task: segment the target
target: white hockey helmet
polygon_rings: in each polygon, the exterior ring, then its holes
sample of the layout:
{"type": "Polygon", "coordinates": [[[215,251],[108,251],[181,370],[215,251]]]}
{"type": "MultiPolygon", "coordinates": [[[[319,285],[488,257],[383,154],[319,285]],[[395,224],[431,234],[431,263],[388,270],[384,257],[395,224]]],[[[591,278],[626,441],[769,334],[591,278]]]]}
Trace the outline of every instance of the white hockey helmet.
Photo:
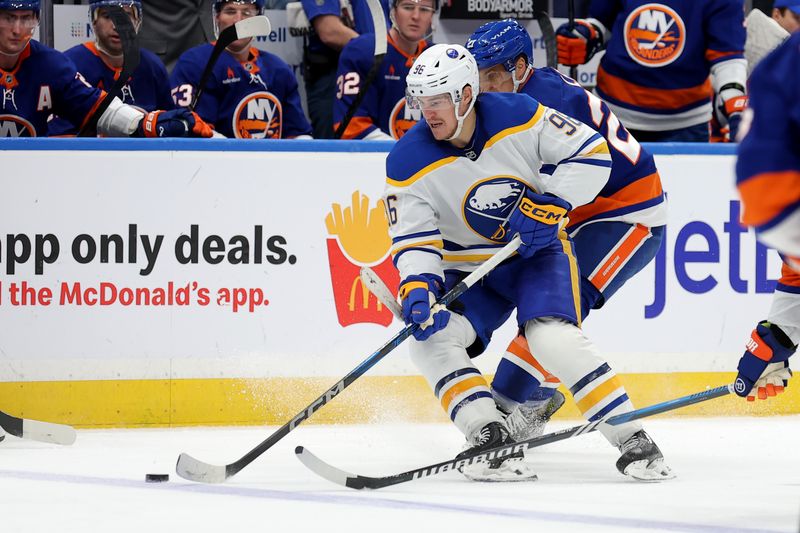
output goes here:
{"type": "Polygon", "coordinates": [[[406,78],[407,90],[407,105],[414,109],[420,109],[424,107],[421,103],[421,98],[445,94],[449,94],[456,107],[455,111],[458,124],[456,131],[448,140],[453,139],[459,135],[463,126],[463,120],[472,110],[480,90],[479,70],[475,59],[467,49],[457,44],[436,44],[423,51],[413,64],[406,78]],[[468,85],[472,88],[472,97],[469,106],[463,115],[459,115],[458,109],[463,97],[463,88],[468,85]]]}

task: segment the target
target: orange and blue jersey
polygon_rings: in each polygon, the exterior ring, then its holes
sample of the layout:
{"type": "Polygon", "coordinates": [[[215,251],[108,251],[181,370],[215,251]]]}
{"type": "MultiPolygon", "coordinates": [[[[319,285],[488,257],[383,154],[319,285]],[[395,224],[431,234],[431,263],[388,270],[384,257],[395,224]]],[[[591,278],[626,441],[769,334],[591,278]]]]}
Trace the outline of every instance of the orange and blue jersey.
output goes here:
{"type": "MultiPolygon", "coordinates": [[[[122,88],[120,101],[146,112],[157,110],[169,110],[175,108],[171,97],[167,71],[158,56],[142,48],[140,64],[122,88]]],[[[71,59],[85,80],[93,86],[107,91],[118,79],[121,68],[114,67],[105,62],[94,42],[87,42],[67,50],[64,54],[71,59]]],[[[48,135],[59,136],[76,134],[78,130],[69,122],[56,116],[48,125],[48,135]]]]}
{"type": "Polygon", "coordinates": [[[708,122],[711,117],[712,87],[708,77],[714,65],[731,60],[743,60],[745,37],[743,2],[739,0],[664,0],[657,2],[646,0],[592,0],[589,15],[604,25],[611,34],[597,73],[597,94],[606,101],[624,124],[630,129],[652,131],[676,130],[708,122]]]}
{"type": "MultiPolygon", "coordinates": [[[[410,55],[400,50],[389,35],[387,53],[363,99],[344,132],[342,139],[361,139],[379,130],[395,139],[402,137],[421,117],[420,111],[407,108],[405,97],[406,85],[405,78],[418,55],[423,52],[428,44],[424,41],[420,42],[414,54],[410,55]]],[[[351,40],[341,54],[338,66],[336,96],[334,100],[334,131],[338,128],[358,94],[374,61],[375,34],[367,34],[351,40]]]]}
{"type": "Polygon", "coordinates": [[[740,143],[736,168],[738,189],[743,203],[742,222],[756,230],[759,239],[776,249],[790,260],[800,263],[800,222],[800,103],[797,98],[800,93],[800,33],[795,33],[756,67],[751,76],[749,110],[745,113],[752,119],[746,134],[740,143]]]}
{"type": "MultiPolygon", "coordinates": [[[[212,125],[216,131],[230,138],[260,138],[279,139],[311,134],[311,127],[302,109],[298,89],[298,84],[292,68],[276,55],[250,47],[248,61],[240,62],[230,53],[224,52],[216,63],[195,110],[203,120],[212,125]]],[[[186,107],[190,105],[197,85],[213,49],[213,44],[203,44],[186,51],[179,59],[171,75],[172,96],[177,106],[186,107]]]]}
{"type": "Polygon", "coordinates": [[[55,113],[71,122],[75,127],[80,128],[88,122],[101,102],[105,92],[91,86],[83,80],[72,61],[60,52],[31,40],[21,54],[15,67],[11,71],[0,70],[0,137],[30,137],[45,136],[47,132],[47,121],[50,115],[55,113]]]}
{"type": "MultiPolygon", "coordinates": [[[[520,90],[545,105],[577,119],[596,131],[606,139],[612,162],[611,172],[609,180],[595,200],[587,205],[580,206],[570,212],[570,221],[567,227],[570,232],[589,222],[600,220],[618,220],[650,227],[665,225],[667,220],[665,196],[653,157],[620,123],[607,104],[594,95],[584,90],[577,82],[560,74],[556,69],[541,68],[535,70],[520,90]]],[[[544,167],[541,171],[551,173],[554,168],[544,167]]]]}
{"type": "MultiPolygon", "coordinates": [[[[344,15],[346,24],[352,23],[353,29],[360,35],[374,33],[373,20],[367,0],[350,0],[349,5],[350,11],[343,14],[342,2],[338,0],[301,0],[303,9],[309,21],[313,22],[316,17],[327,15],[332,15],[338,17],[344,15]]],[[[308,38],[307,49],[308,54],[333,54],[334,52],[324,44],[316,33],[312,32],[308,38]]],[[[379,0],[384,12],[384,16],[388,26],[390,20],[389,13],[389,0],[379,0]]]]}

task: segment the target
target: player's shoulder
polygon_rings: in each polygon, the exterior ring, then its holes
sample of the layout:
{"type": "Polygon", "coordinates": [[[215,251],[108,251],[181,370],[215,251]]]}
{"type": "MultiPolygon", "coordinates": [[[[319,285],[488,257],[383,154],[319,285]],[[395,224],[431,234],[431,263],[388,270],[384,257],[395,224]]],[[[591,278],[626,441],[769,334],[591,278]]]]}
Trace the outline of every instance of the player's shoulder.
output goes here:
{"type": "Polygon", "coordinates": [[[258,53],[260,57],[264,64],[274,69],[279,69],[286,70],[291,72],[292,70],[291,66],[287,62],[277,55],[273,53],[263,50],[258,49],[258,53]]]}
{"type": "Polygon", "coordinates": [[[410,185],[423,175],[437,166],[448,161],[454,157],[447,149],[447,144],[436,141],[423,119],[415,125],[400,139],[396,143],[387,157],[386,166],[388,182],[393,185],[402,187],[410,185]]]}
{"type": "Polygon", "coordinates": [[[540,102],[528,94],[518,93],[481,93],[476,103],[477,117],[482,126],[483,130],[493,135],[503,131],[528,125],[532,128],[540,119],[544,109],[540,102]]]}
{"type": "Polygon", "coordinates": [[[141,61],[144,63],[164,67],[163,62],[159,56],[153,52],[149,50],[145,49],[141,49],[141,61]]]}
{"type": "Polygon", "coordinates": [[[55,63],[64,62],[69,62],[68,57],[62,52],[42,44],[34,40],[29,41],[30,51],[30,57],[35,58],[40,61],[55,62],[55,63]]]}
{"type": "Polygon", "coordinates": [[[197,65],[204,66],[210,56],[214,46],[208,43],[204,43],[186,50],[178,59],[176,64],[189,65],[197,65]]]}
{"type": "Polygon", "coordinates": [[[64,55],[68,57],[74,61],[78,59],[86,58],[94,55],[88,46],[92,43],[86,42],[74,46],[64,51],[64,55]]]}
{"type": "Polygon", "coordinates": [[[374,56],[375,42],[375,35],[370,33],[361,35],[349,41],[342,51],[342,56],[351,60],[359,60],[368,57],[374,56]]]}

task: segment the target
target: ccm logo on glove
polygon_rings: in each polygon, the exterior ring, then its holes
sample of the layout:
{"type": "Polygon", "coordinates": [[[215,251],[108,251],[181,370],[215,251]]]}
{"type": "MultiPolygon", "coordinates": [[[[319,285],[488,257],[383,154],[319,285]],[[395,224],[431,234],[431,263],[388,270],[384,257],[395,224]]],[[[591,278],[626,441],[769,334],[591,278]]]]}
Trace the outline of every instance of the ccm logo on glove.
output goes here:
{"type": "Polygon", "coordinates": [[[563,218],[567,215],[567,209],[554,205],[541,205],[534,203],[530,198],[524,198],[520,204],[519,210],[528,217],[539,222],[550,225],[559,224],[563,218]]]}

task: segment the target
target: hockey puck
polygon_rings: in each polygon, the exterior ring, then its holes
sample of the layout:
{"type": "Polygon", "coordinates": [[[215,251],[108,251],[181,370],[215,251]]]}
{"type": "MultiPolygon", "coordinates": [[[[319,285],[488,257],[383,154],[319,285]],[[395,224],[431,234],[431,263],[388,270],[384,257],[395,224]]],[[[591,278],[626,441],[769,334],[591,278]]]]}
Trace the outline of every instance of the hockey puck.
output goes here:
{"type": "Polygon", "coordinates": [[[145,481],[149,483],[156,483],[165,482],[169,481],[169,474],[146,474],[145,481]]]}

